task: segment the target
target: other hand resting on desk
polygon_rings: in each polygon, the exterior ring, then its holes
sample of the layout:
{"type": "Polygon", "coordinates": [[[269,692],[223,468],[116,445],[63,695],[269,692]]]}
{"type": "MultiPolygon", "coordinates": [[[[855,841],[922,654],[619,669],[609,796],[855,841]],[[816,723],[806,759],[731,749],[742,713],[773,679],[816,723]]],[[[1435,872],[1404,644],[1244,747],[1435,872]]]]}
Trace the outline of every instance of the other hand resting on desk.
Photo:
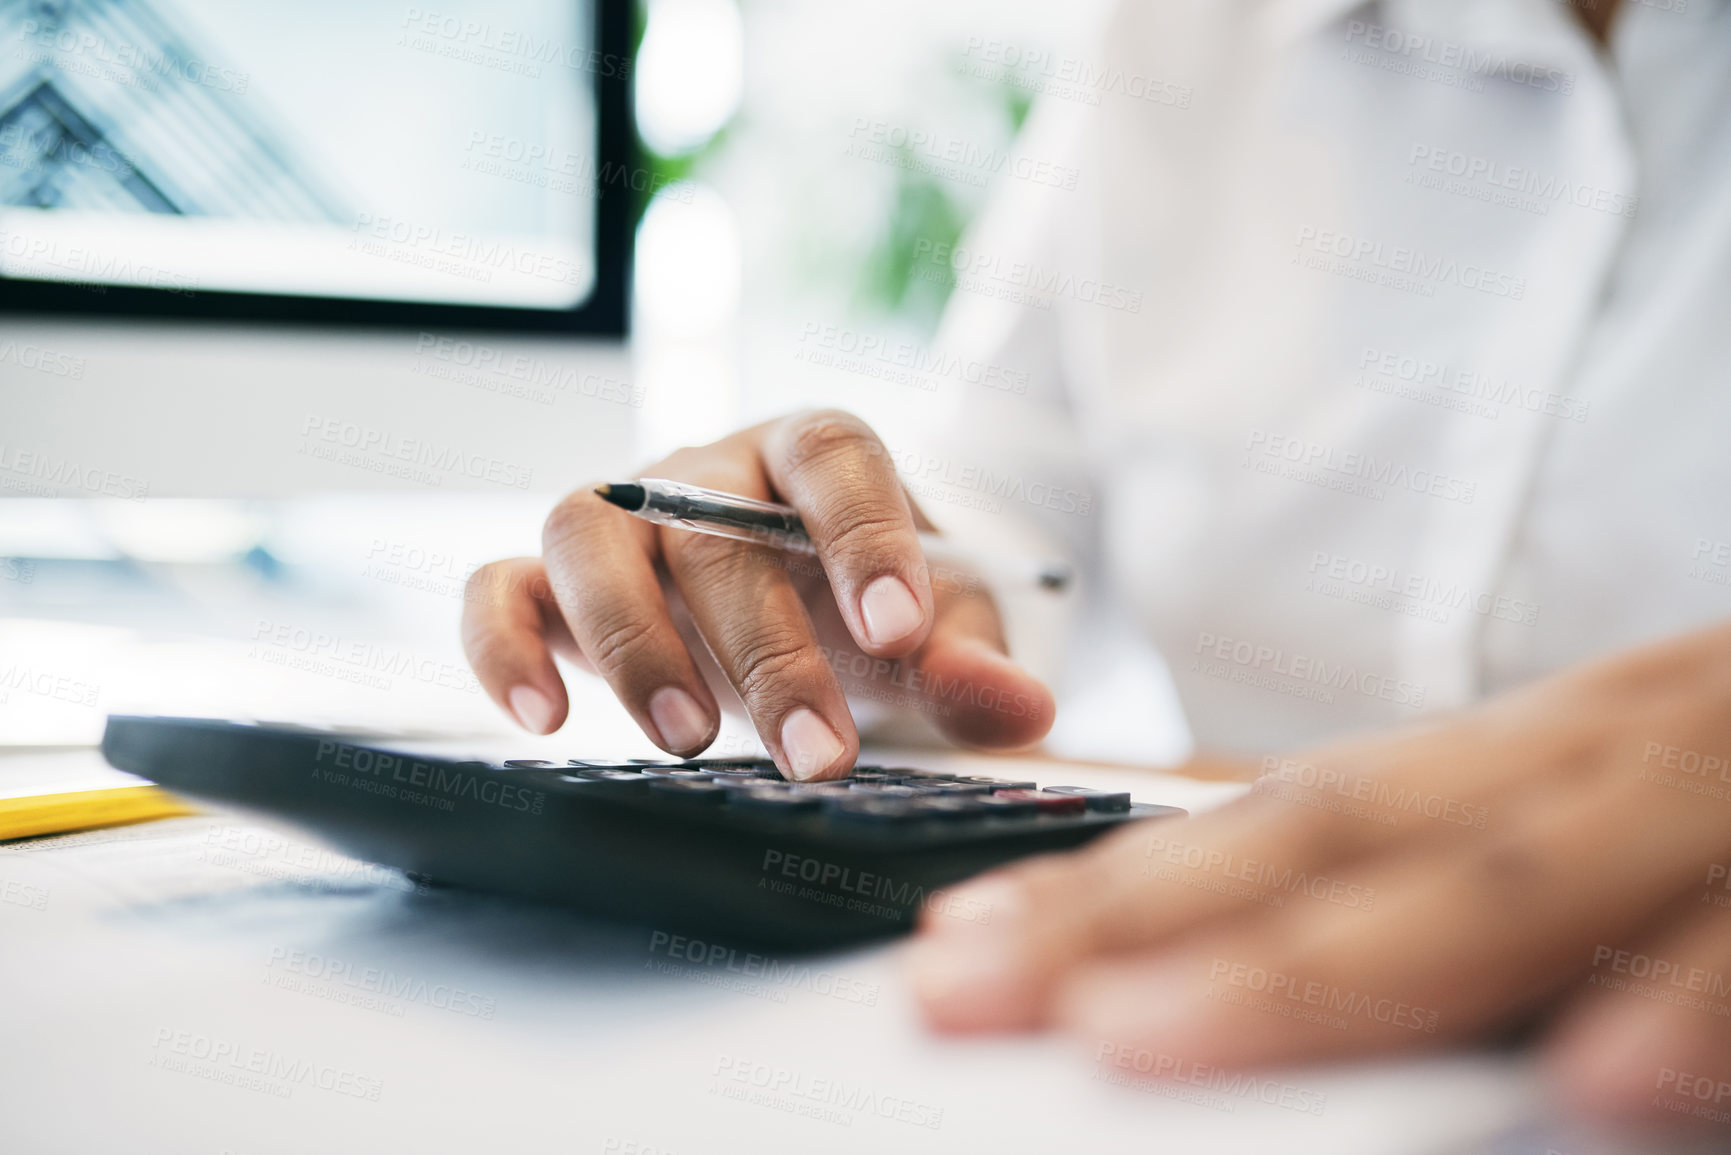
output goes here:
{"type": "Polygon", "coordinates": [[[1266,762],[1250,796],[1184,824],[1130,827],[1079,853],[1033,860],[977,880],[961,892],[994,912],[988,922],[965,923],[928,914],[911,962],[929,1020],[952,1032],[1060,1026],[1108,1061],[1139,1053],[1228,1068],[1347,1057],[1477,1038],[1547,1012],[1550,1070],[1577,1111],[1602,1115],[1684,1118],[1696,1107],[1731,1113],[1731,748],[1731,628],[1718,628],[1568,671],[1445,719],[1266,762]]]}

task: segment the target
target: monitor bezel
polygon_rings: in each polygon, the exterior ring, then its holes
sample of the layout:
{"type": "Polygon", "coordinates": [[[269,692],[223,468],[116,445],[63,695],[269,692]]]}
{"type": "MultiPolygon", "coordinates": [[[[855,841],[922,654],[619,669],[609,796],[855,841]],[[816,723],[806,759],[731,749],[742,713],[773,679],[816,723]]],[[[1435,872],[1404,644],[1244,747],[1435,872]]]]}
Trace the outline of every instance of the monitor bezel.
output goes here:
{"type": "MultiPolygon", "coordinates": [[[[210,290],[189,291],[107,284],[95,295],[87,285],[0,276],[0,314],[282,322],[299,325],[380,328],[436,328],[626,337],[632,242],[641,193],[625,184],[601,183],[595,203],[595,280],[589,296],[577,306],[564,310],[210,290]]],[[[595,70],[598,169],[610,163],[631,174],[642,170],[631,108],[631,77],[634,73],[632,0],[592,0],[596,49],[603,58],[630,62],[625,69],[595,70]]]]}

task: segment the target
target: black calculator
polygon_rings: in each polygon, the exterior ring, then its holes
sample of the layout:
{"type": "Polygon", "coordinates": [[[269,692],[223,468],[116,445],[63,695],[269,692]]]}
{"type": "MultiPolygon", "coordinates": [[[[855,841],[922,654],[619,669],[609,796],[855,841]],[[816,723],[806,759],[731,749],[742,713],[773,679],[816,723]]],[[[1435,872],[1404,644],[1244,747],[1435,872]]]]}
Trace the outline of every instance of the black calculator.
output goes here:
{"type": "Polygon", "coordinates": [[[286,725],[172,717],[111,716],[101,746],[110,764],[189,796],[238,805],[291,820],[357,858],[401,869],[418,880],[561,904],[602,918],[780,950],[824,949],[907,931],[924,908],[972,921],[991,918],[954,891],[956,882],[1028,854],[1074,848],[1128,822],[1185,816],[1183,809],[1134,803],[1127,793],[861,764],[842,780],[819,784],[792,783],[762,758],[506,760],[458,760],[358,736],[286,725]]]}

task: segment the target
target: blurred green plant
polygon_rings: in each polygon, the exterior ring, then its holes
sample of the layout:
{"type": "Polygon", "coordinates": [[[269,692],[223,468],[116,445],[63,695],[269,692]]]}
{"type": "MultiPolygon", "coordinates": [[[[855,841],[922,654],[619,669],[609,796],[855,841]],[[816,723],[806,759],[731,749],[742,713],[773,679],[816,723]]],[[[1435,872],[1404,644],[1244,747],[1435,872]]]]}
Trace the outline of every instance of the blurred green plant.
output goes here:
{"type": "Polygon", "coordinates": [[[943,181],[899,167],[894,199],[883,229],[868,252],[859,280],[853,307],[866,312],[893,314],[927,332],[934,328],[954,284],[946,277],[918,276],[921,267],[932,267],[930,261],[920,262],[915,248],[922,239],[935,246],[955,244],[971,216],[970,206],[963,206],[943,181]]]}
{"type": "MultiPolygon", "coordinates": [[[[954,284],[948,276],[921,275],[921,266],[931,267],[915,253],[920,241],[954,246],[984,201],[983,190],[955,184],[920,170],[910,146],[898,149],[900,162],[892,166],[895,177],[890,206],[857,271],[848,278],[854,283],[852,309],[857,313],[891,319],[928,334],[935,329],[954,284]]],[[[635,209],[639,222],[654,190],[698,175],[707,162],[729,146],[729,126],[725,126],[697,149],[675,155],[660,154],[638,138],[640,162],[651,178],[635,209]]],[[[995,103],[1003,116],[1005,146],[1020,132],[1031,107],[1033,95],[1019,86],[980,79],[963,80],[973,97],[995,103]]],[[[833,249],[814,254],[810,266],[814,276],[833,280],[835,264],[833,249]]],[[[646,3],[637,4],[634,33],[634,58],[647,24],[646,3]]]]}
{"type": "MultiPolygon", "coordinates": [[[[656,151],[636,132],[634,127],[634,138],[637,151],[637,160],[649,178],[644,189],[636,198],[633,216],[633,228],[641,224],[642,218],[655,192],[673,182],[690,178],[701,161],[722,147],[727,133],[726,126],[696,150],[676,155],[663,154],[656,151]]],[[[631,74],[634,79],[648,20],[647,1],[641,0],[634,7],[631,58],[633,63],[631,74]]]]}
{"type": "MultiPolygon", "coordinates": [[[[932,247],[956,244],[984,199],[977,195],[967,196],[954,184],[918,170],[910,147],[898,149],[903,162],[894,166],[896,185],[891,209],[864,262],[854,303],[856,310],[889,315],[928,334],[935,329],[953,286],[953,277],[920,276],[921,261],[915,250],[920,241],[929,241],[932,247]]],[[[1031,106],[1032,95],[1013,85],[973,82],[994,95],[1004,116],[1006,141],[1013,139],[1022,127],[1031,106]]]]}
{"type": "Polygon", "coordinates": [[[638,138],[639,160],[649,178],[645,191],[639,195],[635,220],[640,223],[644,212],[654,193],[672,183],[693,178],[708,159],[720,153],[727,147],[729,131],[725,125],[702,145],[692,151],[675,155],[658,153],[638,138]]]}

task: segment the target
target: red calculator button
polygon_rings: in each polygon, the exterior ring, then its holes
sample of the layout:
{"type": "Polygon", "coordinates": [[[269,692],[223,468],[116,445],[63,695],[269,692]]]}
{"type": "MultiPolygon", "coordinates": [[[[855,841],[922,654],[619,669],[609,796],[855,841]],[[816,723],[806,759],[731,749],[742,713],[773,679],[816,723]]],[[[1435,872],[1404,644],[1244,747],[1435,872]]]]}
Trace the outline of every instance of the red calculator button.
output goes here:
{"type": "Polygon", "coordinates": [[[1082,798],[1087,808],[1092,811],[1107,813],[1125,813],[1131,810],[1131,798],[1128,792],[1115,792],[1083,787],[1063,786],[1044,787],[1044,793],[1068,796],[1074,796],[1082,798]]]}
{"type": "Polygon", "coordinates": [[[1086,807],[1085,800],[1080,796],[1048,794],[1037,790],[994,790],[994,796],[1020,801],[1034,802],[1041,814],[1060,815],[1085,813],[1086,807]]]}

